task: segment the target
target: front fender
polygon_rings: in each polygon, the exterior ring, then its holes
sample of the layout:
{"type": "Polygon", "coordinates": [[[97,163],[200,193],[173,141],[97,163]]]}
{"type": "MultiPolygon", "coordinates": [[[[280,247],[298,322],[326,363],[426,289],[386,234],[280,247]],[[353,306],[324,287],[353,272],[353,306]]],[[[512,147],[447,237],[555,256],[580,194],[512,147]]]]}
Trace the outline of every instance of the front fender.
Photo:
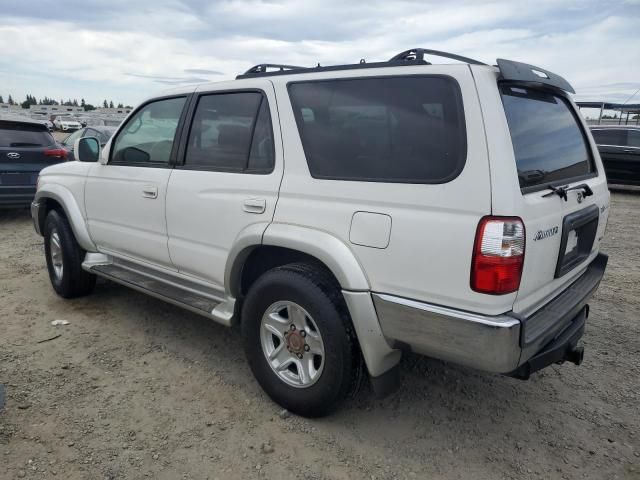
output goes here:
{"type": "MultiPolygon", "coordinates": [[[[77,202],[70,190],[58,184],[49,184],[45,183],[37,192],[35,196],[34,203],[42,204],[48,199],[54,200],[61,206],[71,226],[72,230],[79,245],[85,250],[91,252],[97,252],[97,249],[90,236],[87,227],[85,219],[77,202]]],[[[44,218],[39,218],[38,221],[42,232],[44,222],[44,218]]]]}

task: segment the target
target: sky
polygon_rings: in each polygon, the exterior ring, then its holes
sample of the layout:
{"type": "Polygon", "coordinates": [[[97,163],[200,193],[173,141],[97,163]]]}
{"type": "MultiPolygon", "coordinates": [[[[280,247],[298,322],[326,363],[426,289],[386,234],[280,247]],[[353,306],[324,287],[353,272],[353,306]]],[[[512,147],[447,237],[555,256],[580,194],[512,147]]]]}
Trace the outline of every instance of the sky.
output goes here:
{"type": "MultiPolygon", "coordinates": [[[[0,95],[23,101],[26,94],[59,99],[85,98],[88,103],[101,104],[104,99],[134,105],[157,92],[174,86],[232,79],[257,63],[283,63],[307,66],[354,63],[364,58],[368,61],[384,61],[403,50],[419,47],[448,51],[494,64],[497,57],[533,64],[562,75],[575,87],[577,100],[603,100],[624,103],[640,86],[640,0],[498,0],[485,2],[465,0],[436,1],[394,0],[369,0],[365,2],[335,0],[0,0],[0,95]]],[[[640,103],[640,92],[630,102],[640,103]]]]}

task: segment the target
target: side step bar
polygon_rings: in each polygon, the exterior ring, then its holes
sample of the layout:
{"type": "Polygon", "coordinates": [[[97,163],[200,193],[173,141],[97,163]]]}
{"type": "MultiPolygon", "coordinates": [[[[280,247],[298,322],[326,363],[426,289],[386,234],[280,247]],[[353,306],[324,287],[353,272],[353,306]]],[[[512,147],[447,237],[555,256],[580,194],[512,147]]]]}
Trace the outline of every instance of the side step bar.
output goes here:
{"type": "Polygon", "coordinates": [[[102,277],[180,307],[224,324],[214,310],[221,302],[185,290],[157,279],[151,278],[147,276],[113,264],[98,264],[87,268],[88,271],[102,277]]]}

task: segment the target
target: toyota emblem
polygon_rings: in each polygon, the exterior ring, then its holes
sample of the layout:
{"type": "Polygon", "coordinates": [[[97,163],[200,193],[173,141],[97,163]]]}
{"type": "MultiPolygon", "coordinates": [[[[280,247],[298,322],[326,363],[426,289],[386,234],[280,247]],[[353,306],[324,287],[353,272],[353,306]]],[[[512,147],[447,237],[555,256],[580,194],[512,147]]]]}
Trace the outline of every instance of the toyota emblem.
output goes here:
{"type": "Polygon", "coordinates": [[[19,159],[21,155],[19,154],[21,153],[13,152],[9,152],[8,154],[7,152],[7,157],[11,159],[19,159]]]}

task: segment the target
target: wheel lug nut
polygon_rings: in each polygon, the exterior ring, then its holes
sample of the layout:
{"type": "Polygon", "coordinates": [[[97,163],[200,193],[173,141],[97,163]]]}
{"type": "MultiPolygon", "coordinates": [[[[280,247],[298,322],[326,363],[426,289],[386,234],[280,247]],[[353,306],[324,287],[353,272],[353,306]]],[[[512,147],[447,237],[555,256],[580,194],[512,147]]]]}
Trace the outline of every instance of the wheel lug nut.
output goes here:
{"type": "Polygon", "coordinates": [[[303,355],[300,353],[298,353],[297,356],[300,360],[301,359],[303,358],[303,355]]]}
{"type": "Polygon", "coordinates": [[[293,324],[290,325],[290,330],[293,331],[297,330],[296,329],[295,325],[293,324]]]}
{"type": "Polygon", "coordinates": [[[304,345],[304,349],[307,353],[310,349],[310,348],[308,344],[306,344],[304,345]]]}
{"type": "Polygon", "coordinates": [[[306,331],[302,330],[301,332],[300,330],[300,334],[302,337],[306,337],[306,331]]]}

